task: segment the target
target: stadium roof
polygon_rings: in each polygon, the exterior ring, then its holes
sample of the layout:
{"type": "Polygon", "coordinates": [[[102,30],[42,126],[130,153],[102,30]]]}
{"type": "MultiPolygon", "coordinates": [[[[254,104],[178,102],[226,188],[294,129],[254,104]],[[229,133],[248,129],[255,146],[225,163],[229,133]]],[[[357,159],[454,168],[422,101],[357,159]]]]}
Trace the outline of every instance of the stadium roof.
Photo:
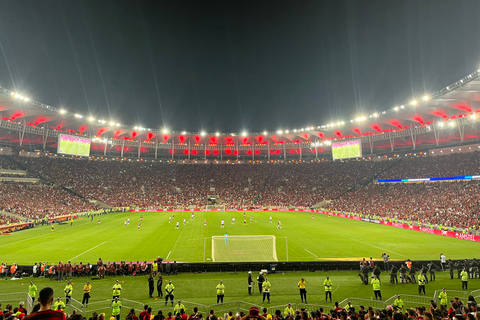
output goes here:
{"type": "Polygon", "coordinates": [[[301,149],[306,143],[318,146],[330,145],[332,140],[360,139],[364,142],[370,142],[373,154],[373,142],[377,141],[374,148],[393,150],[397,147],[415,147],[419,145],[426,146],[480,140],[477,114],[480,110],[480,69],[432,94],[383,110],[352,119],[323,124],[310,125],[303,128],[287,129],[271,132],[231,132],[227,133],[203,132],[181,132],[158,128],[144,128],[112,122],[108,119],[96,119],[92,116],[78,114],[71,110],[64,110],[43,104],[16,92],[0,87],[0,138],[11,143],[38,144],[52,147],[56,146],[56,134],[61,133],[85,136],[94,139],[94,143],[104,143],[107,139],[161,144],[224,145],[240,144],[244,145],[289,144],[302,144],[301,149]]]}

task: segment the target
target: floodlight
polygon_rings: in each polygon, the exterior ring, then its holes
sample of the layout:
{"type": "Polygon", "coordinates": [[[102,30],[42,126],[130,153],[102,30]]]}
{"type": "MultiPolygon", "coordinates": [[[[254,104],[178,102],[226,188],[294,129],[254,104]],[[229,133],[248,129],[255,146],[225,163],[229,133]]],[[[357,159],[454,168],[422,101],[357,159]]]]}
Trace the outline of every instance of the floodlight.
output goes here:
{"type": "Polygon", "coordinates": [[[429,100],[429,96],[427,95],[426,94],[423,98],[424,101],[428,101],[429,100]]]}
{"type": "Polygon", "coordinates": [[[203,130],[201,133],[201,136],[205,136],[206,134],[203,130]]]}
{"type": "Polygon", "coordinates": [[[63,109],[62,108],[59,112],[61,113],[59,114],[64,114],[67,112],[63,109]]]}
{"type": "Polygon", "coordinates": [[[244,130],[244,132],[242,132],[242,136],[247,136],[247,134],[244,130]]]}
{"type": "Polygon", "coordinates": [[[25,101],[28,102],[30,100],[27,96],[27,98],[25,98],[25,101]]]}
{"type": "Polygon", "coordinates": [[[284,131],[288,134],[289,132],[289,130],[284,131]]]}
{"type": "Polygon", "coordinates": [[[278,130],[277,133],[278,134],[283,134],[283,131],[282,130],[278,130]]]}
{"type": "Polygon", "coordinates": [[[183,131],[182,134],[185,135],[186,133],[187,132],[183,131]]]}
{"type": "Polygon", "coordinates": [[[264,130],[263,135],[267,135],[269,134],[265,131],[264,130]]]}
{"type": "Polygon", "coordinates": [[[111,125],[109,126],[114,126],[116,124],[113,122],[108,123],[111,125]]]}
{"type": "Polygon", "coordinates": [[[215,132],[217,133],[215,134],[217,137],[221,135],[220,134],[219,132],[215,132]]]}
{"type": "Polygon", "coordinates": [[[163,134],[167,134],[168,132],[168,130],[167,129],[163,129],[162,133],[163,131],[163,134]]]}

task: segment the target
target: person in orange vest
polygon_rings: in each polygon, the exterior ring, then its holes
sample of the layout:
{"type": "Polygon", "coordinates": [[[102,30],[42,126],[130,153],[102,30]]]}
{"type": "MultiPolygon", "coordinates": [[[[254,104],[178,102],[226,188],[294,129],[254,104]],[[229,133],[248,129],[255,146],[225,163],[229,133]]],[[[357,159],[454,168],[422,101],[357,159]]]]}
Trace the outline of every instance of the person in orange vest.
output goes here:
{"type": "Polygon", "coordinates": [[[0,264],[0,276],[4,276],[3,275],[5,268],[4,264],[2,264],[4,263],[0,264]]]}
{"type": "Polygon", "coordinates": [[[45,263],[44,263],[42,264],[41,265],[40,269],[41,271],[40,276],[45,276],[45,263]]]}
{"type": "Polygon", "coordinates": [[[50,280],[54,280],[53,279],[55,268],[54,264],[52,263],[53,264],[49,267],[48,272],[50,280]]]}
{"type": "Polygon", "coordinates": [[[10,276],[11,276],[13,277],[16,271],[16,265],[15,263],[11,265],[10,270],[10,276]]]}

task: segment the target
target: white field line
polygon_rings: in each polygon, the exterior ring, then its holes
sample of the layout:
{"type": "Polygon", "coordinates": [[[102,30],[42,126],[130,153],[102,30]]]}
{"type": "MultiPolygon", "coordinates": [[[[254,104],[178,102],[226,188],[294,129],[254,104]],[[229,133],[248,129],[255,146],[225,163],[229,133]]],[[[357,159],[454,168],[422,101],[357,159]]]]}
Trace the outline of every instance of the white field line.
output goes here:
{"type": "Polygon", "coordinates": [[[318,256],[309,251],[310,250],[304,249],[306,251],[312,255],[317,258],[318,256]]]}
{"type": "Polygon", "coordinates": [[[78,255],[74,257],[69,259],[69,260],[73,260],[92,250],[102,245],[108,241],[105,241],[89,249],[78,255]]]}

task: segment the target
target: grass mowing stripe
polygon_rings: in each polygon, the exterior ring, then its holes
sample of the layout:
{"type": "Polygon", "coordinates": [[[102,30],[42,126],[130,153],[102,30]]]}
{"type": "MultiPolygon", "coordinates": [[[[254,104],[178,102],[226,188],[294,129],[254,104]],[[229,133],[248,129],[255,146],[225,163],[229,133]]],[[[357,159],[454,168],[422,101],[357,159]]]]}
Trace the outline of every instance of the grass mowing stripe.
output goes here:
{"type": "Polygon", "coordinates": [[[356,241],[369,246],[383,250],[384,252],[388,252],[387,251],[401,256],[405,256],[402,254],[398,253],[391,250],[387,250],[383,248],[373,245],[369,243],[364,242],[356,239],[352,239],[350,240],[356,241]]]}

